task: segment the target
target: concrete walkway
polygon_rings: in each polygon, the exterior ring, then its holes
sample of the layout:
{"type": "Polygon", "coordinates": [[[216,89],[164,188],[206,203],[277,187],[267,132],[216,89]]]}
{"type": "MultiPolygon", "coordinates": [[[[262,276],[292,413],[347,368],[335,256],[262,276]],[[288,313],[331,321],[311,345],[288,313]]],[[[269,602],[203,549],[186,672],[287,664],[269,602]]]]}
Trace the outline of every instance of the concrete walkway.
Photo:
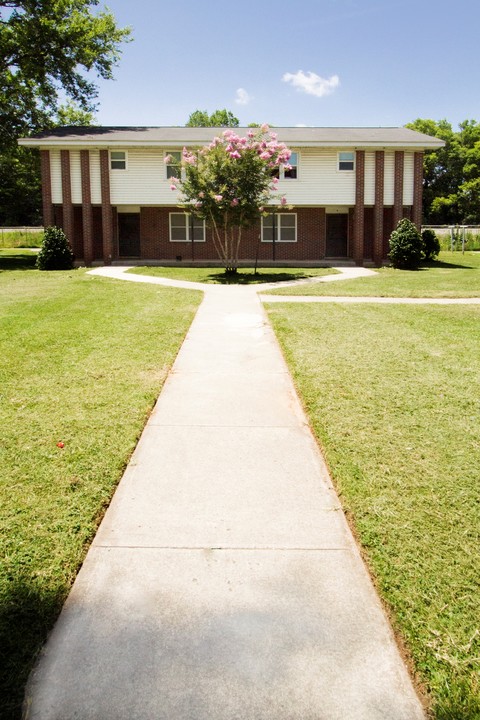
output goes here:
{"type": "Polygon", "coordinates": [[[424,720],[424,715],[369,577],[362,562],[298,400],[281,353],[257,295],[253,288],[209,287],[152,414],[26,691],[26,718],[33,720],[424,720]]]}

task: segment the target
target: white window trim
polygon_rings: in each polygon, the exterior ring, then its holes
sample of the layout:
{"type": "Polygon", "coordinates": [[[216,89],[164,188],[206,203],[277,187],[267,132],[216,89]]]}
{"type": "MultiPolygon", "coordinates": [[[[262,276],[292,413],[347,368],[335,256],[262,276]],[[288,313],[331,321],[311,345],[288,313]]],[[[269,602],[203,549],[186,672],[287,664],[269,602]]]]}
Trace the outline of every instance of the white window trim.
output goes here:
{"type": "MultiPolygon", "coordinates": [[[[298,233],[297,213],[270,213],[278,218],[283,216],[295,218],[295,240],[282,240],[280,236],[280,232],[281,228],[280,223],[277,223],[276,228],[276,234],[275,243],[297,243],[298,233]]],[[[264,237],[264,222],[265,216],[262,216],[261,221],[261,242],[272,244],[274,240],[266,239],[264,237]]]]}
{"type": "MultiPolygon", "coordinates": [[[[190,222],[186,221],[190,219],[191,214],[186,212],[169,212],[169,241],[173,243],[191,243],[190,232],[191,227],[190,222]],[[172,215],[183,215],[185,219],[186,239],[172,239],[172,215]]],[[[201,239],[194,238],[193,242],[198,243],[206,242],[205,225],[205,220],[203,220],[203,238],[201,239]]]]}
{"type": "MultiPolygon", "coordinates": [[[[337,164],[336,168],[338,173],[351,173],[355,172],[356,164],[356,155],[355,151],[342,150],[337,152],[337,164]],[[347,153],[352,154],[353,158],[353,169],[340,169],[340,154],[347,153]]],[[[344,159],[342,162],[346,162],[344,159]]]]}
{"type": "MultiPolygon", "coordinates": [[[[278,177],[279,181],[289,182],[298,180],[300,175],[300,154],[297,150],[293,150],[291,154],[295,153],[297,159],[296,163],[291,166],[296,168],[296,177],[294,178],[289,177],[285,177],[285,168],[283,164],[278,167],[278,177]]],[[[290,163],[286,163],[287,165],[290,163]]]]}
{"type": "Polygon", "coordinates": [[[180,173],[181,177],[176,178],[179,179],[183,179],[184,173],[183,169],[181,167],[182,156],[182,152],[177,149],[175,150],[171,150],[164,153],[165,174],[165,178],[168,182],[172,179],[168,175],[168,168],[175,165],[172,163],[166,163],[165,160],[168,156],[174,156],[174,154],[179,155],[178,165],[180,169],[180,173]]]}
{"type": "Polygon", "coordinates": [[[128,152],[124,150],[110,150],[110,156],[109,154],[110,164],[110,170],[112,171],[119,172],[123,172],[127,170],[128,170],[128,152]],[[119,159],[117,158],[112,158],[112,153],[123,153],[124,156],[125,166],[124,168],[116,168],[112,167],[112,162],[117,161],[118,163],[119,159]]]}

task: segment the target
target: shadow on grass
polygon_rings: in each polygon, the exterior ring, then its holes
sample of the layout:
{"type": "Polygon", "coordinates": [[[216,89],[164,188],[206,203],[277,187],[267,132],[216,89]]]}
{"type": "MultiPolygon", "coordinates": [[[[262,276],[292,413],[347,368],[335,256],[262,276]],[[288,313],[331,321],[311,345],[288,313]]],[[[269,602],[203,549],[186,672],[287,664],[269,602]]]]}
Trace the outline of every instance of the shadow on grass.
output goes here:
{"type": "Polygon", "coordinates": [[[425,263],[424,269],[434,268],[455,269],[478,269],[474,266],[465,264],[459,264],[447,262],[439,261],[432,261],[429,263],[425,263]]]}
{"type": "Polygon", "coordinates": [[[313,276],[302,273],[294,273],[284,272],[278,273],[260,272],[254,273],[253,271],[249,272],[239,272],[235,274],[228,274],[221,270],[218,272],[213,272],[207,276],[206,280],[210,283],[229,284],[237,284],[244,285],[262,283],[270,283],[286,281],[302,280],[311,278],[313,276]]]}
{"type": "Polygon", "coordinates": [[[5,271],[34,269],[37,257],[36,254],[17,254],[11,253],[7,255],[0,254],[0,272],[5,271]]]}
{"type": "Polygon", "coordinates": [[[45,588],[33,583],[30,577],[13,580],[5,589],[0,600],[0,644],[2,659],[2,670],[0,678],[0,720],[20,720],[25,686],[36,658],[61,609],[64,599],[64,588],[45,588]]]}

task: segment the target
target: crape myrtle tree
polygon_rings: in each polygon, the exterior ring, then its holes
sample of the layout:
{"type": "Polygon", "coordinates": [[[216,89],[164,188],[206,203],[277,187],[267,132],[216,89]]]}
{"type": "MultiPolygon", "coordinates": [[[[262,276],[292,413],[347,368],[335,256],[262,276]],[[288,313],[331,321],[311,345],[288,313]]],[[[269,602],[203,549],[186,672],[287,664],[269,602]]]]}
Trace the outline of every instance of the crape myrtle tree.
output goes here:
{"type": "MultiPolygon", "coordinates": [[[[289,170],[288,162],[291,152],[286,145],[277,141],[277,135],[269,130],[268,125],[262,125],[259,130],[249,130],[245,136],[240,136],[232,130],[225,130],[220,137],[215,137],[210,144],[199,149],[183,149],[180,178],[171,178],[171,189],[181,191],[181,206],[188,212],[203,220],[211,230],[216,251],[228,274],[236,274],[243,231],[256,224],[267,206],[273,202],[280,206],[286,205],[286,198],[277,195],[278,169],[281,164],[289,170]]],[[[172,158],[167,155],[166,162],[171,162],[172,158]]]]}

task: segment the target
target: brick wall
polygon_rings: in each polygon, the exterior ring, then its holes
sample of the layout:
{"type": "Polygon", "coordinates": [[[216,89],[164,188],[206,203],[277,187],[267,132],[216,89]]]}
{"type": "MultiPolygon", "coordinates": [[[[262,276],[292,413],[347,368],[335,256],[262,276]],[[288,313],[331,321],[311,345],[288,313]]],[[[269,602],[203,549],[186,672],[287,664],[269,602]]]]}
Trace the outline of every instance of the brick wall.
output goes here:
{"type": "Polygon", "coordinates": [[[46,227],[54,225],[54,219],[52,199],[51,177],[50,162],[50,152],[47,150],[40,150],[41,168],[42,198],[43,225],[46,227]]]}
{"type": "MultiPolygon", "coordinates": [[[[145,260],[174,260],[179,256],[184,260],[218,260],[211,231],[206,229],[206,242],[195,242],[192,247],[192,242],[169,242],[169,212],[179,212],[177,207],[142,207],[140,215],[141,258],[145,260]]],[[[304,208],[293,211],[297,214],[297,243],[275,242],[275,257],[277,261],[287,260],[310,261],[321,260],[325,255],[325,231],[326,225],[325,210],[321,208],[304,208]]],[[[258,260],[267,261],[273,259],[273,243],[259,242],[261,224],[243,232],[240,250],[240,260],[253,260],[258,256],[258,260]]]]}

